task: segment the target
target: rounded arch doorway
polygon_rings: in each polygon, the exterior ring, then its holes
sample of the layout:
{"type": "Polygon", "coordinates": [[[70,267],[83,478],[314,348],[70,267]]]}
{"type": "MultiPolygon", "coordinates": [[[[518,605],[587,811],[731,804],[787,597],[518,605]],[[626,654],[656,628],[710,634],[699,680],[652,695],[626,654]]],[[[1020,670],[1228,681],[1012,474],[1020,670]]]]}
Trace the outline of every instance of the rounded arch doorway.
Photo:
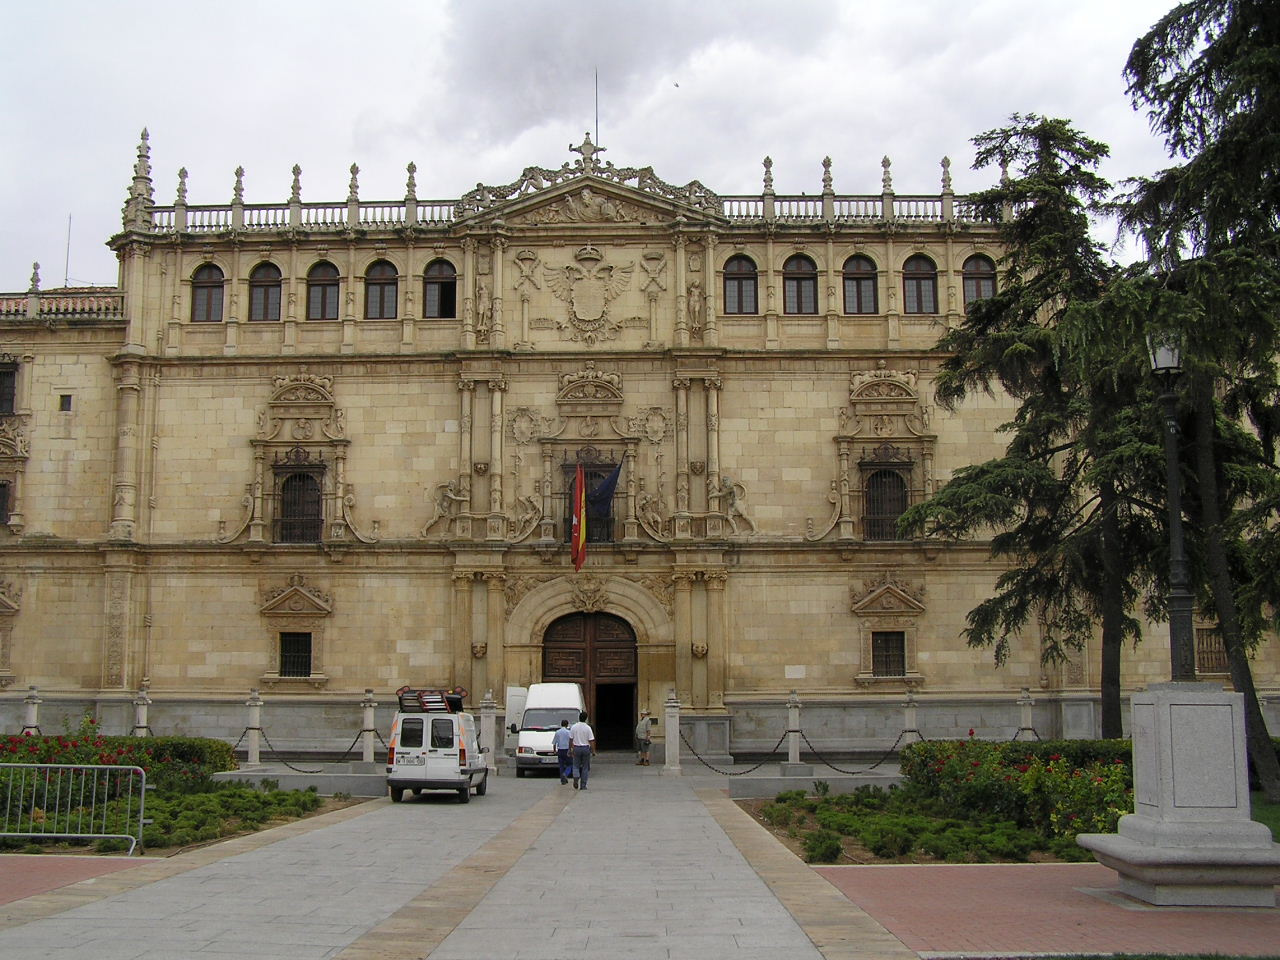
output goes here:
{"type": "Polygon", "coordinates": [[[595,732],[599,749],[627,749],[631,748],[636,718],[637,649],[635,632],[627,621],[608,613],[575,613],[558,618],[549,625],[543,637],[542,679],[547,682],[576,682],[582,684],[591,723],[595,732]]]}

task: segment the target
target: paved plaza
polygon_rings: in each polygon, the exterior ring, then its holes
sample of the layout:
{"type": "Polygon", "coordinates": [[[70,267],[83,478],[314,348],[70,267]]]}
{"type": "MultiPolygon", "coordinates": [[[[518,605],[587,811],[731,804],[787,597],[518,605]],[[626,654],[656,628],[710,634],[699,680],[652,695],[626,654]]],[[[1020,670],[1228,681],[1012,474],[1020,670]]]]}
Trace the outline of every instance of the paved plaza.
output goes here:
{"type": "Polygon", "coordinates": [[[1151,952],[1280,955],[1280,908],[1153,908],[1121,897],[1114,872],[1095,864],[808,867],[728,800],[725,779],[704,774],[675,778],[619,760],[598,763],[586,794],[543,778],[491,780],[489,795],[462,806],[448,793],[397,804],[378,800],[165,859],[20,856],[0,858],[0,956],[7,960],[116,960],[238,957],[362,960],[569,960],[592,958],[651,960],[856,960],[1067,953],[1151,952]]]}

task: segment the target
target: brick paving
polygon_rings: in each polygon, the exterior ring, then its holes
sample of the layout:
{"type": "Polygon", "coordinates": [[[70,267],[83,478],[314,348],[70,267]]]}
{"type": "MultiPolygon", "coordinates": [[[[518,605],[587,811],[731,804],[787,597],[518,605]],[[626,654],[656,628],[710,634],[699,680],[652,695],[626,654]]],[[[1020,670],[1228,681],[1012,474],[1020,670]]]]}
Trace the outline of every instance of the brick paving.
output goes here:
{"type": "Polygon", "coordinates": [[[1194,953],[1280,957],[1280,908],[1213,908],[1153,907],[1119,895],[1117,874],[1095,862],[1074,864],[888,865],[819,867],[815,870],[907,946],[923,956],[1012,956],[1041,953],[1194,953]]]}
{"type": "Polygon", "coordinates": [[[0,904],[4,904],[112,873],[132,868],[146,862],[143,858],[113,858],[97,856],[14,855],[6,855],[0,862],[0,904]]]}

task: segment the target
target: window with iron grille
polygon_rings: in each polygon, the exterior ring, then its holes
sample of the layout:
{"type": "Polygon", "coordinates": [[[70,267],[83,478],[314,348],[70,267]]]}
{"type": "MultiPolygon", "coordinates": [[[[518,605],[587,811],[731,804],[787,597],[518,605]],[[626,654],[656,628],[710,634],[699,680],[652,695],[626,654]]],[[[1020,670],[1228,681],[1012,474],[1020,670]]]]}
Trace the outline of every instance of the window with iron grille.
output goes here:
{"type": "Polygon", "coordinates": [[[9,415],[15,412],[17,365],[12,363],[0,363],[0,415],[9,415]]]}
{"type": "Polygon", "coordinates": [[[192,277],[192,303],[191,322],[221,322],[222,316],[224,276],[221,270],[216,265],[206,264],[195,271],[192,277]]]}
{"type": "Polygon", "coordinates": [[[1195,632],[1196,674],[1229,674],[1229,665],[1221,631],[1216,627],[1196,627],[1195,632]]]}
{"type": "Polygon", "coordinates": [[[278,512],[275,519],[276,532],[275,541],[281,543],[315,543],[321,540],[323,524],[323,509],[320,476],[313,472],[295,472],[282,476],[279,481],[278,512]]]}
{"type": "Polygon", "coordinates": [[[937,273],[936,266],[930,258],[922,255],[916,255],[908,258],[903,267],[904,313],[911,314],[937,314],[937,273]]]}
{"type": "Polygon", "coordinates": [[[724,303],[723,307],[725,314],[757,314],[757,269],[755,264],[750,258],[743,255],[735,255],[727,261],[724,268],[724,303]]]}
{"type": "Polygon", "coordinates": [[[397,314],[398,275],[395,267],[387,261],[378,261],[370,266],[366,272],[366,319],[394,319],[397,314]]]}
{"type": "Polygon", "coordinates": [[[817,314],[817,267],[808,256],[796,255],[786,259],[783,268],[784,304],[784,312],[788,314],[817,314]]]}
{"type": "Polygon", "coordinates": [[[10,484],[6,481],[0,481],[0,524],[8,524],[10,516],[10,484]]]}
{"type": "Polygon", "coordinates": [[[446,260],[438,259],[427,265],[424,275],[424,299],[423,315],[428,318],[456,318],[456,272],[454,266],[446,260]]]}
{"type": "Polygon", "coordinates": [[[995,265],[991,259],[982,255],[975,255],[966,259],[962,267],[964,302],[966,309],[975,301],[992,297],[996,291],[995,283],[996,279],[995,265]]]}
{"type": "Polygon", "coordinates": [[[844,313],[849,314],[878,314],[878,306],[876,284],[876,266],[870,258],[860,255],[847,258],[843,270],[844,292],[844,313]]]}
{"type": "MultiPolygon", "coordinates": [[[[609,463],[583,464],[585,486],[588,494],[586,505],[587,522],[586,541],[590,543],[606,543],[615,541],[611,499],[605,502],[593,501],[592,495],[613,472],[617,464],[609,463]]],[[[572,494],[576,465],[566,463],[561,466],[565,480],[564,493],[565,500],[563,542],[569,542],[572,534],[572,517],[573,513],[572,494]]],[[[614,499],[622,493],[620,489],[614,491],[614,499]]]]}
{"type": "Polygon", "coordinates": [[[905,633],[901,631],[873,631],[871,636],[872,674],[878,677],[901,677],[906,675],[906,652],[905,633]]]}
{"type": "Polygon", "coordinates": [[[309,677],[312,672],[312,634],[308,632],[281,632],[279,635],[280,647],[279,677],[309,677]]]}
{"type": "Polygon", "coordinates": [[[321,262],[314,265],[307,274],[307,320],[334,320],[338,318],[339,282],[339,272],[335,266],[326,262],[321,262]]]}
{"type": "Polygon", "coordinates": [[[898,540],[897,521],[907,508],[907,483],[897,470],[876,470],[867,478],[865,492],[864,527],[866,540],[898,540]]]}
{"type": "Polygon", "coordinates": [[[250,307],[249,320],[253,322],[276,321],[280,320],[282,274],[278,267],[270,263],[262,263],[251,272],[249,280],[250,298],[250,307]]]}

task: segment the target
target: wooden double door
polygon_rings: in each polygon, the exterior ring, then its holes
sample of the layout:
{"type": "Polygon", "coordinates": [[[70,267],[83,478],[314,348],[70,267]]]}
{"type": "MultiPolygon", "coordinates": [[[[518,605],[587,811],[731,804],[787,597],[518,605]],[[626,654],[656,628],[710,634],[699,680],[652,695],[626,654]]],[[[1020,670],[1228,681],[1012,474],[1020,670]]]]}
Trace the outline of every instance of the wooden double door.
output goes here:
{"type": "Polygon", "coordinates": [[[589,716],[600,749],[627,749],[631,748],[636,721],[637,651],[635,632],[625,620],[607,613],[574,613],[558,619],[549,626],[543,638],[542,680],[546,682],[576,682],[582,684],[589,716]]]}

